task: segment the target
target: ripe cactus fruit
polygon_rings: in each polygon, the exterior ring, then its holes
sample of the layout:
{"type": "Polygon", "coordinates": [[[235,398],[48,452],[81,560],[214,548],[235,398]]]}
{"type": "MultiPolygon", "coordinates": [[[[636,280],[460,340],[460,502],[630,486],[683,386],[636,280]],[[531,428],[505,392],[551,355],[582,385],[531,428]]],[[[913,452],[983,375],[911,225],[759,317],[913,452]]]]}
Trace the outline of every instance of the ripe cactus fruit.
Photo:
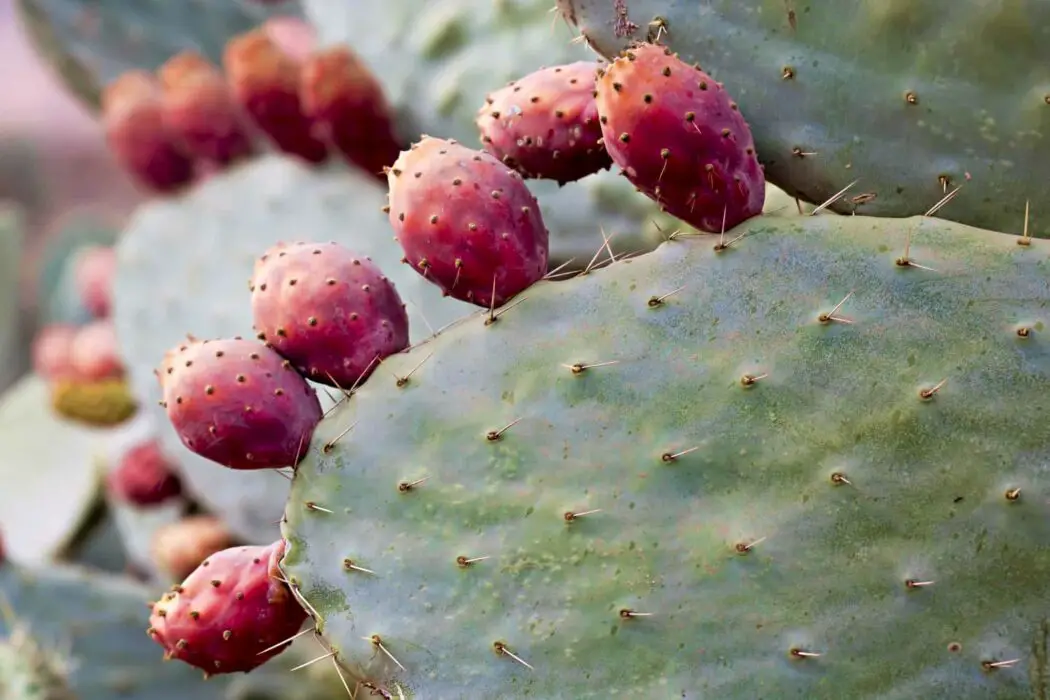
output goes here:
{"type": "Polygon", "coordinates": [[[93,381],[122,376],[124,370],[119,351],[118,341],[113,322],[108,319],[100,319],[81,326],[75,331],[69,351],[71,367],[75,377],[80,380],[93,381]]]}
{"type": "Polygon", "coordinates": [[[106,87],[102,97],[102,113],[107,142],[117,162],[138,184],[159,192],[173,192],[190,183],[194,176],[194,163],[174,133],[165,125],[160,87],[152,75],[143,71],[132,71],[122,75],[106,87]]]}
{"type": "Polygon", "coordinates": [[[251,155],[253,148],[244,117],[222,73],[205,58],[196,52],[184,51],[171,58],[158,69],[157,74],[163,88],[163,110],[165,125],[180,138],[187,151],[199,160],[222,167],[251,155]]]}
{"type": "Polygon", "coordinates": [[[452,297],[484,307],[499,306],[546,275],[550,240],[537,202],[519,174],[491,155],[470,149],[454,141],[426,136],[402,153],[388,173],[390,223],[405,254],[405,262],[452,297]]]}
{"type": "Polygon", "coordinates": [[[724,87],[698,68],[684,63],[668,49],[650,43],[634,46],[610,64],[598,78],[596,102],[606,149],[627,178],[669,213],[705,232],[722,232],[762,212],[765,194],[765,179],[756,155],[750,128],[724,87]]]}
{"type": "Polygon", "coordinates": [[[209,557],[178,586],[154,604],[148,634],[166,650],[168,656],[204,670],[208,675],[251,671],[285,650],[291,637],[299,630],[307,615],[283,580],[279,566],[285,547],[283,539],[267,546],[248,546],[225,549],[209,557]]]}
{"type": "Polygon", "coordinates": [[[280,150],[316,164],[326,161],[328,154],[326,145],[313,134],[311,123],[304,113],[300,93],[300,64],[291,56],[285,53],[263,29],[257,29],[231,39],[225,48],[223,64],[235,98],[260,130],[266,134],[280,150]]]}
{"type": "Polygon", "coordinates": [[[189,340],[166,354],[157,374],[163,394],[163,404],[168,418],[186,447],[197,454],[229,468],[250,470],[294,466],[305,453],[314,428],[321,417],[321,408],[315,392],[287,361],[274,351],[258,342],[237,338],[222,340],[189,340]]]}
{"type": "Polygon", "coordinates": [[[124,453],[119,462],[106,476],[106,486],[110,494],[124,503],[139,507],[147,507],[157,505],[178,497],[182,492],[181,483],[168,459],[154,438],[133,446],[124,453]]]}
{"type": "Polygon", "coordinates": [[[266,251],[256,263],[250,285],[254,328],[259,332],[259,338],[291,362],[306,377],[316,382],[348,389],[356,386],[373,371],[378,362],[409,346],[409,322],[406,308],[393,284],[372,261],[336,243],[299,242],[294,244],[279,243],[266,251]]]}
{"type": "Polygon", "coordinates": [[[526,177],[550,179],[562,184],[580,179],[611,166],[611,159],[602,144],[602,133],[594,97],[596,73],[600,64],[593,61],[580,61],[541,69],[512,82],[487,96],[486,103],[479,111],[476,119],[484,148],[526,177]]]}
{"type": "Polygon", "coordinates": [[[173,580],[181,581],[187,577],[208,557],[235,544],[232,536],[222,519],[212,515],[205,514],[186,517],[158,528],[153,535],[150,545],[150,552],[155,566],[173,580]]]}
{"type": "Polygon", "coordinates": [[[77,334],[76,326],[65,324],[51,324],[40,329],[33,341],[31,353],[34,371],[42,378],[50,380],[73,375],[72,351],[74,340],[77,334]]]}
{"type": "Polygon", "coordinates": [[[384,168],[390,166],[397,158],[403,147],[396,135],[393,113],[380,84],[367,66],[347,47],[337,46],[317,51],[304,61],[301,73],[301,95],[304,112],[313,124],[315,133],[326,137],[333,147],[343,154],[347,159],[378,179],[382,179],[384,168]]]}
{"type": "Polygon", "coordinates": [[[721,246],[709,237],[677,237],[651,252],[568,281],[539,283],[495,325],[471,318],[397,357],[326,418],[296,475],[286,509],[284,571],[322,622],[323,633],[348,673],[396,696],[398,685],[419,697],[502,698],[800,698],[820,700],[1039,698],[1047,676],[1050,491],[1045,466],[1050,458],[1047,272],[1050,242],[990,233],[934,219],[763,215],[734,228],[721,246]],[[383,377],[415,369],[412,391],[383,377]]]}
{"type": "Polygon", "coordinates": [[[89,246],[79,253],[73,263],[74,281],[79,299],[88,312],[97,318],[108,317],[111,308],[112,292],[112,283],[116,267],[116,257],[114,248],[110,246],[89,246]]]}

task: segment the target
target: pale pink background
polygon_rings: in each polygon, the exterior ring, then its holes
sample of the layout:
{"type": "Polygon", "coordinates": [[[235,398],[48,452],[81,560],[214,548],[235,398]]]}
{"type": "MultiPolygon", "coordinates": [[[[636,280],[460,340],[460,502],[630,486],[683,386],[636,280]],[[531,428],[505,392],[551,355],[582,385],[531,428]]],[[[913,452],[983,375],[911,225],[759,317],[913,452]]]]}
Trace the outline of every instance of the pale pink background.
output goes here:
{"type": "MultiPolygon", "coordinates": [[[[63,221],[90,212],[95,218],[112,221],[116,227],[142,197],[111,161],[105,148],[100,126],[95,118],[64,91],[24,38],[12,0],[0,0],[0,88],[0,139],[30,139],[38,150],[39,167],[43,169],[46,184],[42,203],[27,210],[31,235],[24,275],[24,303],[33,306],[31,282],[40,253],[49,234],[61,227],[63,221]]],[[[19,172],[10,164],[0,163],[0,200],[8,199],[19,189],[10,182],[19,172]]]]}

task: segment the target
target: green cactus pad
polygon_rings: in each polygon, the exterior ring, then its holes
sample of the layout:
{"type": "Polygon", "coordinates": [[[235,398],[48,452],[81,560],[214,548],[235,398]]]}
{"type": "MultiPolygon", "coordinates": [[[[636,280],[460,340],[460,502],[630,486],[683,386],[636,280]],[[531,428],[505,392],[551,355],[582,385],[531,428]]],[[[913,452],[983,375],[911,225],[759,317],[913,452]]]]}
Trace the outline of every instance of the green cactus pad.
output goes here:
{"type": "Polygon", "coordinates": [[[823,202],[857,179],[856,185],[834,205],[837,211],[896,217],[923,214],[951,188],[963,188],[940,217],[1006,232],[1021,232],[1026,200],[1032,202],[1031,231],[1037,236],[1050,236],[1050,217],[1042,204],[1050,198],[1050,142],[1044,136],[1050,125],[1050,39],[1050,1],[1038,0],[991,4],[982,0],[858,0],[804,5],[787,0],[724,0],[669,2],[665,0],[558,0],[563,14],[573,20],[594,49],[612,57],[634,40],[658,40],[725,83],[749,122],[769,181],[812,202],[823,202]]]}
{"type": "Polygon", "coordinates": [[[1050,542],[1050,326],[1050,242],[1026,241],[933,219],[766,216],[754,218],[725,236],[677,238],[650,253],[569,282],[539,284],[493,325],[472,318],[387,363],[396,374],[422,364],[403,387],[381,372],[324,422],[295,478],[283,528],[291,544],[283,566],[314,612],[350,678],[413,697],[544,698],[619,698],[897,700],[925,697],[973,700],[1045,698],[1048,674],[1050,542]]]}
{"type": "Polygon", "coordinates": [[[162,0],[138,0],[134,3],[105,0],[17,0],[17,6],[28,34],[45,60],[49,61],[74,94],[91,105],[96,105],[103,86],[125,71],[136,69],[155,70],[171,56],[183,50],[195,50],[217,62],[221,61],[224,45],[231,36],[249,30],[276,14],[298,16],[298,6],[296,2],[270,3],[248,0],[224,0],[219,3],[201,0],[173,3],[162,0]]]}
{"type": "MultiPolygon", "coordinates": [[[[488,93],[542,66],[597,58],[584,45],[570,43],[574,35],[552,10],[551,0],[404,0],[386,3],[333,0],[303,0],[304,9],[324,44],[347,44],[367,63],[380,79],[403,124],[402,131],[413,136],[421,133],[456,139],[473,149],[482,146],[475,118],[488,93]]],[[[616,254],[651,250],[662,241],[661,228],[672,221],[615,172],[602,172],[560,187],[552,181],[529,180],[530,190],[538,197],[547,225],[563,247],[571,241],[574,248],[586,248],[577,264],[584,266],[603,241],[597,230],[599,224],[612,238],[610,245],[616,254]]],[[[556,259],[564,251],[552,243],[556,259]]],[[[560,264],[577,253],[555,261],[560,264]]]]}

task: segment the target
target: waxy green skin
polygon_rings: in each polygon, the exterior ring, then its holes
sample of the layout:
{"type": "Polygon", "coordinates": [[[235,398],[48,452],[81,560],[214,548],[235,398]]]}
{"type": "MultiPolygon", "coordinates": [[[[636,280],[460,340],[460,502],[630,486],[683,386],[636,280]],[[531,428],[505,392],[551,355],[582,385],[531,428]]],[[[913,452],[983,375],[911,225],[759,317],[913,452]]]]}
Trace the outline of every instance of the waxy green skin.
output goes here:
{"type": "Polygon", "coordinates": [[[394,358],[318,427],[311,455],[298,467],[282,528],[290,542],[284,571],[298,585],[349,675],[414,697],[557,698],[893,699],[948,697],[964,700],[1045,698],[1048,687],[1050,488],[1044,474],[1050,458],[1050,245],[930,219],[760,216],[726,234],[730,247],[716,252],[717,235],[675,239],[651,253],[564,283],[539,283],[492,325],[477,315],[394,358]],[[494,653],[496,640],[531,666],[494,653]],[[1017,661],[987,672],[981,662],[1017,661]],[[793,659],[792,648],[822,656],[793,659]],[[909,265],[898,264],[910,236],[909,265]],[[361,637],[380,634],[383,650],[361,637]],[[394,380],[420,364],[407,384],[394,380]],[[653,615],[622,618],[623,608],[653,615]],[[599,510],[567,522],[563,514],[599,510]],[[461,568],[457,556],[480,560],[461,568]]]}
{"type": "Polygon", "coordinates": [[[820,204],[856,179],[857,183],[832,208],[872,216],[902,217],[922,214],[951,188],[963,186],[951,207],[939,215],[962,223],[1002,231],[1021,232],[1026,200],[1032,203],[1030,231],[1037,236],[1050,236],[1050,217],[1042,203],[1050,200],[1050,138],[1050,0],[989,3],[982,0],[857,0],[803,3],[786,0],[558,0],[560,11],[601,55],[612,58],[633,41],[658,40],[730,87],[751,127],[767,180],[790,193],[820,204]]]}

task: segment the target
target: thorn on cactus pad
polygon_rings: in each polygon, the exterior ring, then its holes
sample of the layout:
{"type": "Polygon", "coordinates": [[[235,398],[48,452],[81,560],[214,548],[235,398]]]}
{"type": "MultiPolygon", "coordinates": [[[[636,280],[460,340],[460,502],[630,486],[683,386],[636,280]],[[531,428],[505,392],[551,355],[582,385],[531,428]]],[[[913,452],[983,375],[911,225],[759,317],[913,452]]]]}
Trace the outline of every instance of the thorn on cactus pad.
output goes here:
{"type": "Polygon", "coordinates": [[[421,361],[414,366],[409,372],[402,376],[395,375],[396,382],[396,386],[403,387],[408,384],[412,375],[428,360],[432,357],[433,353],[430,353],[424,357],[421,361]]]}
{"type": "Polygon", "coordinates": [[[308,501],[303,504],[309,510],[314,511],[318,511],[326,513],[333,514],[332,510],[325,508],[312,501],[308,501]]]}
{"type": "Polygon", "coordinates": [[[691,453],[700,449],[699,445],[694,447],[672,453],[673,452],[666,452],[661,455],[661,460],[664,462],[671,462],[675,461],[681,457],[691,453]]]}
{"type": "Polygon", "coordinates": [[[576,512],[568,511],[563,514],[563,518],[566,523],[571,523],[580,518],[601,512],[602,509],[593,509],[589,510],[576,512]]]}
{"type": "Polygon", "coordinates": [[[749,542],[740,542],[733,546],[737,553],[743,555],[750,553],[754,547],[768,539],[765,536],[749,542]]]}
{"type": "Polygon", "coordinates": [[[320,656],[298,665],[290,669],[290,672],[294,672],[310,666],[320,661],[322,661],[335,656],[337,652],[331,651],[320,656]]]}
{"type": "Polygon", "coordinates": [[[405,493],[411,491],[431,477],[423,477],[409,482],[403,481],[398,483],[397,487],[399,492],[405,493]]]}
{"type": "Polygon", "coordinates": [[[999,661],[991,660],[985,660],[981,662],[982,669],[988,672],[995,671],[1001,669],[1011,668],[1021,661],[1018,657],[1013,659],[999,661]]]}
{"type": "Polygon", "coordinates": [[[337,441],[349,433],[357,424],[356,422],[346,428],[334,438],[323,445],[322,452],[326,454],[330,452],[334,447],[337,441]]]}
{"type": "Polygon", "coordinates": [[[685,288],[685,284],[675,289],[660,296],[653,296],[648,300],[647,305],[651,308],[655,308],[663,306],[666,300],[672,296],[684,290],[685,288]]]}
{"type": "Polygon", "coordinates": [[[830,476],[830,481],[835,485],[852,485],[852,482],[848,479],[846,475],[841,472],[833,472],[830,476]]]}
{"type": "Polygon", "coordinates": [[[491,430],[486,433],[486,439],[491,442],[493,442],[501,440],[505,432],[520,422],[524,418],[517,418],[498,430],[491,430]]]}
{"type": "Polygon", "coordinates": [[[947,383],[948,379],[944,379],[933,386],[924,388],[919,391],[919,396],[921,400],[927,401],[932,399],[943,387],[947,383]]]}
{"type": "Polygon", "coordinates": [[[802,660],[821,657],[822,653],[815,652],[795,647],[794,647],[789,650],[789,654],[792,658],[802,660]]]}
{"type": "Polygon", "coordinates": [[[642,617],[649,617],[654,615],[654,613],[648,613],[632,610],[627,608],[619,609],[619,617],[623,619],[632,619],[642,617]]]}
{"type": "Polygon", "coordinates": [[[571,365],[563,364],[561,366],[570,370],[575,375],[583,374],[586,370],[599,367],[615,365],[621,362],[617,360],[618,361],[607,361],[592,363],[576,363],[571,365]]]}
{"type": "Polygon", "coordinates": [[[468,557],[461,555],[456,558],[457,565],[462,568],[466,568],[478,562],[491,558],[490,556],[468,557]]]}
{"type": "Polygon", "coordinates": [[[1023,246],[1030,246],[1032,238],[1029,232],[1029,206],[1030,202],[1026,199],[1022,236],[1017,240],[1017,244],[1023,246]]]}
{"type": "Polygon", "coordinates": [[[510,658],[517,663],[526,667],[531,670],[535,670],[532,666],[521,658],[509,650],[504,642],[500,641],[493,642],[493,649],[497,655],[504,655],[510,658]]]}
{"type": "Polygon", "coordinates": [[[357,571],[374,575],[376,575],[376,571],[359,566],[351,558],[344,558],[343,563],[343,569],[347,571],[357,571]]]}
{"type": "Polygon", "coordinates": [[[759,375],[755,375],[748,373],[746,373],[740,377],[740,384],[746,388],[750,388],[759,382],[759,381],[768,377],[768,373],[764,373],[759,375]]]}
{"type": "Polygon", "coordinates": [[[408,671],[393,655],[386,647],[378,634],[374,634],[369,637],[362,637],[366,641],[370,641],[377,649],[383,653],[395,664],[403,671],[408,671]]]}
{"type": "Polygon", "coordinates": [[[908,589],[918,589],[930,586],[934,584],[935,582],[931,580],[921,580],[910,578],[905,580],[905,587],[908,589]]]}

